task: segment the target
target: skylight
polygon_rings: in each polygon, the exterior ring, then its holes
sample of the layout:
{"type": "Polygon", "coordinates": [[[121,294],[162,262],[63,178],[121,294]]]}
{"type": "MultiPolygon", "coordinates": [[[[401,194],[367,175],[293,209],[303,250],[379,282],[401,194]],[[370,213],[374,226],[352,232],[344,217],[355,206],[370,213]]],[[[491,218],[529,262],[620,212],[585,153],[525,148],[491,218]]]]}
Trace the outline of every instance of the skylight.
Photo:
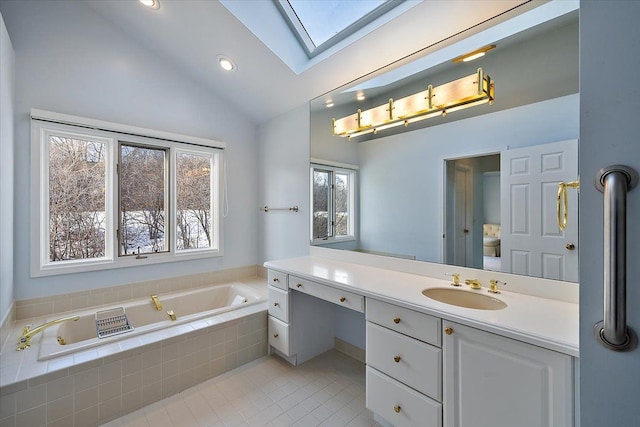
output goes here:
{"type": "Polygon", "coordinates": [[[370,23],[404,1],[405,0],[326,0],[322,1],[314,0],[274,0],[288,24],[309,56],[312,57],[332,46],[370,23]]]}

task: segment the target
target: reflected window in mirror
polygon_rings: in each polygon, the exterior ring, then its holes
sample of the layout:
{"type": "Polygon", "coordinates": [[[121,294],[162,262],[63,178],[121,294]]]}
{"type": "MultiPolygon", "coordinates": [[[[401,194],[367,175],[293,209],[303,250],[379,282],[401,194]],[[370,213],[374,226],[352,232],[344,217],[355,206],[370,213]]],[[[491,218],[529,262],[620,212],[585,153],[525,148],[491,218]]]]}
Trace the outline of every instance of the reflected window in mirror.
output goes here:
{"type": "Polygon", "coordinates": [[[320,164],[311,164],[310,170],[311,176],[311,242],[317,244],[343,241],[356,240],[355,221],[356,190],[355,192],[356,170],[320,164]]]}

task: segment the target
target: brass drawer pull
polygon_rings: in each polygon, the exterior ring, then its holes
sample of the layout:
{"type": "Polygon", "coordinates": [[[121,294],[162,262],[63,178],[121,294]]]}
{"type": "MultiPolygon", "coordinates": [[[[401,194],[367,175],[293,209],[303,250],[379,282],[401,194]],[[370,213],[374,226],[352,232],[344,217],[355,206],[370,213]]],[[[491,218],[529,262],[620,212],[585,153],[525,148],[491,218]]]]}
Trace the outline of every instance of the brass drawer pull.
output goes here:
{"type": "Polygon", "coordinates": [[[279,303],[277,302],[276,301],[273,305],[275,306],[273,307],[279,307],[279,303]]]}
{"type": "Polygon", "coordinates": [[[396,413],[400,413],[401,409],[402,408],[398,405],[396,405],[394,406],[394,410],[396,413]]]}
{"type": "Polygon", "coordinates": [[[302,286],[302,284],[301,283],[297,283],[296,286],[297,288],[301,288],[302,286]]]}
{"type": "Polygon", "coordinates": [[[401,318],[397,317],[393,319],[393,321],[395,324],[399,324],[400,323],[400,319],[401,318]]]}
{"type": "Polygon", "coordinates": [[[279,336],[279,334],[278,333],[274,333],[273,336],[274,338],[278,338],[279,336]]]}
{"type": "Polygon", "coordinates": [[[347,299],[343,296],[339,298],[340,302],[345,302],[346,300],[347,299]]]}
{"type": "Polygon", "coordinates": [[[279,279],[277,278],[273,278],[273,282],[279,282],[279,279]]]}
{"type": "Polygon", "coordinates": [[[398,364],[401,359],[401,357],[397,355],[394,357],[394,361],[398,364]]]}
{"type": "Polygon", "coordinates": [[[447,335],[451,335],[453,333],[453,329],[449,327],[446,327],[444,330],[447,335]]]}

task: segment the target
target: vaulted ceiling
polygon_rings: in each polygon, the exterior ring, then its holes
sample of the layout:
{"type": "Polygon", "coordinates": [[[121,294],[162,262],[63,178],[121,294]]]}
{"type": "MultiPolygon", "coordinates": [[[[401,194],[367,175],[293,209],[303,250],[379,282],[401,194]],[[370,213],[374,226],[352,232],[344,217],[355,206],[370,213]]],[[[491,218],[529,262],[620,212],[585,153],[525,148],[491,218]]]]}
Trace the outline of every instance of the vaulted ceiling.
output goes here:
{"type": "Polygon", "coordinates": [[[547,2],[544,1],[504,0],[451,0],[407,1],[399,15],[385,21],[376,29],[367,28],[343,41],[337,48],[326,52],[311,60],[301,56],[301,48],[294,46],[295,39],[271,0],[160,0],[160,8],[155,10],[144,7],[137,1],[105,0],[85,0],[85,4],[146,48],[173,64],[215,96],[225,99],[257,124],[282,114],[359,77],[434,44],[444,45],[456,35],[468,35],[547,2]],[[237,63],[237,70],[228,74],[219,67],[216,58],[220,54],[227,55],[237,63]]]}

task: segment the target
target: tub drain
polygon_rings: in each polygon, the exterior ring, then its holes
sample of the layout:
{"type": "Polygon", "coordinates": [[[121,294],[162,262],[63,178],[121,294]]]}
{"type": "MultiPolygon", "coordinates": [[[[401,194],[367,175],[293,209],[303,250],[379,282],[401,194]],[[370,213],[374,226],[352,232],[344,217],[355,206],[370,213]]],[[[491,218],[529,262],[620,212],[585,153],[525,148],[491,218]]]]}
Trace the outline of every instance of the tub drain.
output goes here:
{"type": "Polygon", "coordinates": [[[97,334],[98,338],[102,338],[128,332],[133,330],[133,326],[131,326],[126,315],[124,307],[120,307],[118,308],[104,310],[96,312],[95,317],[97,334]]]}

